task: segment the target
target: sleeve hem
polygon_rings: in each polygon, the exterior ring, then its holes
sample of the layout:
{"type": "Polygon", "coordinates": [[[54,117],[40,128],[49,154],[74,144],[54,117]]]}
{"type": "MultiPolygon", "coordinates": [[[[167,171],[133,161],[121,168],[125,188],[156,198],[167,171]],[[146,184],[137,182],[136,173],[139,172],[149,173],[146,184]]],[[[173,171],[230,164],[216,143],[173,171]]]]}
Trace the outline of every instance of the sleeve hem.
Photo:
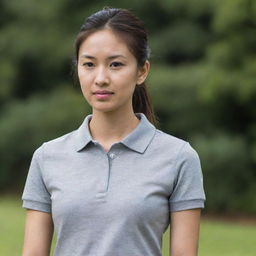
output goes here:
{"type": "Polygon", "coordinates": [[[191,200],[181,201],[173,202],[169,202],[170,212],[172,212],[186,210],[198,208],[204,208],[204,204],[205,200],[203,199],[195,199],[191,200]]]}
{"type": "Polygon", "coordinates": [[[47,203],[38,202],[38,201],[27,200],[23,200],[23,202],[22,207],[27,209],[31,209],[45,212],[50,213],[51,213],[51,205],[47,203]]]}

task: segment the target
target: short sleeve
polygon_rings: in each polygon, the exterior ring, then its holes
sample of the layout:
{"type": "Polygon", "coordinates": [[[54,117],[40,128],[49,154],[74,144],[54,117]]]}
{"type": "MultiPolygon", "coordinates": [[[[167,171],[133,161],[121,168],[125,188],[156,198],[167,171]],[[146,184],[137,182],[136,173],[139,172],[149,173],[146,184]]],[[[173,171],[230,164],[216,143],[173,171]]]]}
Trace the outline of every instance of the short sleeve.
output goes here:
{"type": "Polygon", "coordinates": [[[51,211],[51,197],[49,192],[48,192],[43,179],[42,174],[42,167],[43,163],[42,154],[42,147],[41,145],[33,154],[29,169],[24,188],[22,196],[23,203],[22,208],[37,210],[50,213],[51,211]]]}
{"type": "Polygon", "coordinates": [[[191,146],[187,141],[182,147],[177,157],[175,166],[176,176],[174,187],[169,199],[169,205],[170,211],[178,211],[199,208],[204,208],[205,196],[203,185],[203,178],[201,166],[199,157],[197,153],[191,146]]]}

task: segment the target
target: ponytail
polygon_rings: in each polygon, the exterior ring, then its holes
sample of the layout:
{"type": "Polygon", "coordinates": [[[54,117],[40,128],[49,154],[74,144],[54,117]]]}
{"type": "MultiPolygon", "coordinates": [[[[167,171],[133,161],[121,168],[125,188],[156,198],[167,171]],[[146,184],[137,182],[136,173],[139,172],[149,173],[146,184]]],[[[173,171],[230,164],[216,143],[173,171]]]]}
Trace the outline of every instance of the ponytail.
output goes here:
{"type": "Polygon", "coordinates": [[[158,122],[155,116],[152,103],[145,83],[143,83],[139,85],[136,85],[134,92],[132,101],[134,114],[135,113],[143,113],[152,124],[156,126],[158,125],[158,122]]]}

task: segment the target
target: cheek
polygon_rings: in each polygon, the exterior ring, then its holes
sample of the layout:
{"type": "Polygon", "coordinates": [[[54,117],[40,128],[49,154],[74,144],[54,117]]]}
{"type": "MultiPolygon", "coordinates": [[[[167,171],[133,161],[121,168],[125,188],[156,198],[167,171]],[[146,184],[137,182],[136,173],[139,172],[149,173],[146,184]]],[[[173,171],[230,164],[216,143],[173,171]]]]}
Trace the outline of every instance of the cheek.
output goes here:
{"type": "Polygon", "coordinates": [[[78,78],[81,89],[82,92],[87,101],[89,100],[89,90],[90,82],[88,80],[88,76],[85,75],[84,72],[79,72],[79,69],[78,71],[78,78]]]}
{"type": "Polygon", "coordinates": [[[85,75],[84,77],[84,71],[83,73],[79,67],[78,70],[78,78],[81,84],[82,80],[83,82],[84,80],[85,75]]]}
{"type": "Polygon", "coordinates": [[[91,76],[86,75],[85,72],[79,72],[79,69],[78,71],[78,76],[79,82],[81,87],[85,89],[89,87],[88,86],[90,85],[90,78],[91,76]]]}
{"type": "Polygon", "coordinates": [[[135,86],[137,82],[137,72],[135,68],[131,68],[127,69],[117,75],[116,80],[119,80],[121,84],[124,84],[132,86],[134,85],[135,86]]]}

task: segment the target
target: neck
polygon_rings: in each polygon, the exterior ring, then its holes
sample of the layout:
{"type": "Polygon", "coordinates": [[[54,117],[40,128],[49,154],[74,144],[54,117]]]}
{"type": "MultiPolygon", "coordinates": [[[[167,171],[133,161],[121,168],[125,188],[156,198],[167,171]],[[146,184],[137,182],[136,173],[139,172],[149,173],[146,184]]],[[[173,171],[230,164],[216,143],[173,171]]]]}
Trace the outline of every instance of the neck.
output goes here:
{"type": "Polygon", "coordinates": [[[89,124],[90,131],[93,139],[100,142],[107,143],[113,143],[121,140],[133,130],[138,124],[140,120],[136,116],[133,111],[129,111],[129,112],[125,114],[121,112],[109,112],[93,111],[92,119],[89,124]]]}

